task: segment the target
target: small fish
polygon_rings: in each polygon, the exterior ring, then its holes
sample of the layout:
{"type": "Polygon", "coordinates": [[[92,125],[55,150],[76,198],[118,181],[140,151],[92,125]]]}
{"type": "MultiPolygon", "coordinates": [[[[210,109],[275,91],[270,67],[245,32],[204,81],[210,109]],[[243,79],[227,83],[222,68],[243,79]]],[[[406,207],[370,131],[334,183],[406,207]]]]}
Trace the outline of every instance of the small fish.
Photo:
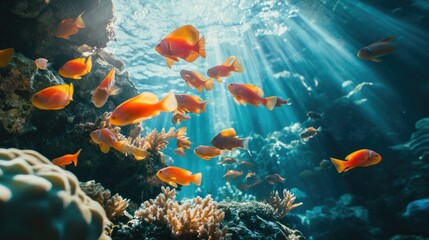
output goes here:
{"type": "Polygon", "coordinates": [[[184,150],[192,148],[191,147],[191,143],[186,135],[186,132],[187,128],[185,127],[181,127],[183,128],[178,129],[176,133],[176,144],[177,148],[174,151],[174,153],[180,156],[184,156],[185,154],[184,150]]]}
{"type": "Polygon", "coordinates": [[[59,166],[64,169],[66,165],[73,163],[76,168],[77,165],[78,157],[81,151],[81,149],[74,154],[68,154],[58,158],[53,159],[52,162],[55,165],[59,166]]]}
{"type": "Polygon", "coordinates": [[[374,165],[379,163],[382,159],[382,158],[377,152],[367,149],[362,149],[354,152],[345,157],[345,161],[333,158],[329,158],[335,167],[338,172],[339,173],[346,172],[354,168],[359,167],[366,167],[374,165]]]}
{"type": "Polygon", "coordinates": [[[264,94],[261,88],[255,86],[251,84],[245,84],[231,83],[227,86],[230,92],[233,96],[236,103],[246,106],[247,103],[254,106],[258,106],[261,104],[267,108],[267,109],[272,110],[275,106],[277,102],[277,97],[273,96],[265,98],[262,97],[264,94]]]}
{"type": "Polygon", "coordinates": [[[243,160],[238,163],[238,168],[245,169],[249,169],[254,167],[255,165],[252,163],[251,163],[243,160]]]}
{"type": "Polygon", "coordinates": [[[58,71],[58,72],[61,77],[73,79],[77,80],[83,78],[81,77],[91,72],[92,66],[92,59],[90,55],[87,59],[83,58],[77,58],[69,61],[64,64],[58,71]]]}
{"type": "Polygon", "coordinates": [[[269,184],[273,185],[277,183],[281,183],[286,179],[282,178],[279,174],[274,174],[272,175],[267,175],[265,178],[265,179],[269,184]]]}
{"type": "Polygon", "coordinates": [[[249,146],[248,146],[250,138],[251,137],[243,138],[238,138],[234,129],[233,128],[229,128],[223,130],[212,139],[211,144],[216,147],[223,150],[231,150],[234,148],[242,148],[248,151],[249,151],[249,146]]]}
{"type": "Polygon", "coordinates": [[[216,147],[208,146],[201,145],[194,149],[194,153],[199,157],[205,160],[209,160],[214,157],[216,157],[222,154],[222,151],[216,147]]]}
{"type": "Polygon", "coordinates": [[[3,68],[7,66],[13,57],[14,53],[14,48],[8,48],[0,50],[0,68],[3,68]]]}
{"type": "Polygon", "coordinates": [[[156,45],[155,49],[160,55],[165,57],[168,67],[171,68],[174,63],[179,61],[179,58],[181,58],[188,62],[193,62],[200,56],[205,59],[206,55],[205,46],[205,41],[204,37],[199,38],[199,32],[191,25],[184,25],[175,30],[168,35],[157,45],[156,45]]]}
{"type": "Polygon", "coordinates": [[[246,190],[255,186],[261,183],[263,181],[259,179],[255,179],[252,183],[249,184],[248,182],[246,185],[246,183],[238,185],[237,188],[242,191],[246,190]]]}
{"type": "Polygon", "coordinates": [[[202,175],[202,173],[200,173],[192,174],[192,172],[188,170],[177,167],[169,166],[158,171],[156,175],[160,180],[167,183],[173,187],[177,188],[177,184],[179,184],[183,186],[188,186],[191,182],[199,186],[201,185],[202,175]]]}
{"type": "Polygon", "coordinates": [[[121,90],[119,87],[115,86],[115,70],[116,69],[112,68],[105,78],[95,90],[91,92],[92,94],[92,101],[94,105],[98,108],[102,107],[106,103],[109,96],[115,95],[119,94],[121,90]]]}
{"type": "Polygon", "coordinates": [[[220,165],[231,164],[235,163],[238,161],[234,158],[223,158],[220,162],[216,163],[220,165]]]}
{"type": "Polygon", "coordinates": [[[393,53],[396,49],[392,41],[397,38],[394,36],[390,36],[371,44],[370,45],[359,50],[357,56],[361,59],[366,60],[370,60],[376,62],[382,62],[381,58],[380,57],[393,53]]]}
{"type": "Polygon", "coordinates": [[[119,141],[115,133],[110,130],[106,128],[102,128],[94,131],[90,134],[91,139],[94,143],[99,145],[101,152],[106,153],[110,152],[109,151],[111,147],[122,153],[126,155],[131,153],[137,160],[141,160],[145,158],[145,157],[150,154],[146,151],[137,147],[130,145],[127,141],[123,140],[124,141],[119,141]]]}
{"type": "Polygon", "coordinates": [[[307,115],[310,119],[317,120],[321,119],[323,115],[323,113],[319,113],[314,111],[309,111],[307,114],[307,115]]]}
{"type": "Polygon", "coordinates": [[[330,162],[331,161],[329,161],[325,159],[323,159],[319,164],[320,171],[321,170],[326,170],[332,166],[330,162]]]}
{"type": "Polygon", "coordinates": [[[31,101],[32,105],[40,109],[45,110],[59,110],[65,108],[73,99],[73,95],[74,89],[72,83],[70,85],[64,84],[48,87],[36,93],[32,96],[31,101]]]}
{"type": "Polygon", "coordinates": [[[34,62],[36,66],[39,70],[47,70],[47,66],[48,68],[51,64],[52,63],[48,63],[48,60],[44,58],[39,58],[34,61],[34,62]]]}
{"type": "Polygon", "coordinates": [[[315,134],[316,136],[319,130],[320,132],[320,128],[316,129],[313,127],[309,127],[304,130],[304,131],[300,133],[300,137],[305,140],[309,139],[315,136],[315,134]]]}
{"type": "Polygon", "coordinates": [[[241,73],[243,72],[243,68],[239,60],[235,56],[231,56],[221,65],[215,66],[209,69],[208,68],[207,74],[209,77],[214,78],[219,82],[223,82],[223,80],[219,77],[227,77],[231,75],[231,72],[236,72],[241,73]]]}
{"type": "Polygon", "coordinates": [[[282,99],[278,97],[276,102],[275,107],[279,107],[283,105],[291,105],[292,103],[291,104],[291,99],[289,98],[285,100],[282,100],[282,99]]]}
{"type": "Polygon", "coordinates": [[[180,74],[181,76],[185,81],[188,86],[188,87],[192,88],[192,87],[196,88],[199,92],[203,92],[204,88],[208,91],[212,90],[214,86],[213,80],[209,79],[205,79],[202,75],[195,71],[180,70],[180,74]]]}
{"type": "Polygon", "coordinates": [[[315,171],[307,169],[308,170],[304,170],[299,173],[299,176],[303,178],[308,178],[313,176],[317,173],[315,171]]]}
{"type": "Polygon", "coordinates": [[[127,100],[118,106],[116,108],[112,113],[109,119],[110,123],[117,126],[123,126],[131,124],[136,124],[140,122],[153,117],[159,115],[161,111],[166,112],[171,112],[177,109],[177,101],[175,97],[174,93],[170,93],[165,96],[160,102],[157,96],[151,93],[147,92],[143,92],[135,97],[127,100]]]}
{"type": "Polygon", "coordinates": [[[69,39],[72,35],[76,34],[79,30],[86,27],[84,20],[83,22],[82,16],[84,12],[83,12],[75,19],[70,18],[62,20],[60,24],[58,26],[54,35],[58,38],[69,39]]]}
{"type": "Polygon", "coordinates": [[[185,120],[189,120],[190,118],[189,116],[183,113],[179,112],[175,112],[172,117],[171,122],[176,125],[179,124],[180,124],[181,121],[185,120]]]}
{"type": "Polygon", "coordinates": [[[243,175],[243,172],[238,171],[234,170],[228,170],[224,176],[222,177],[224,178],[229,182],[231,180],[235,178],[239,177],[243,175]]]}
{"type": "Polygon", "coordinates": [[[246,181],[254,181],[256,179],[256,175],[255,172],[248,172],[245,177],[246,181]]]}
{"type": "Polygon", "coordinates": [[[177,94],[175,95],[177,102],[177,111],[182,113],[186,113],[191,112],[195,114],[199,114],[203,111],[206,111],[206,106],[208,102],[209,101],[204,101],[200,98],[201,97],[184,94],[177,94]]]}

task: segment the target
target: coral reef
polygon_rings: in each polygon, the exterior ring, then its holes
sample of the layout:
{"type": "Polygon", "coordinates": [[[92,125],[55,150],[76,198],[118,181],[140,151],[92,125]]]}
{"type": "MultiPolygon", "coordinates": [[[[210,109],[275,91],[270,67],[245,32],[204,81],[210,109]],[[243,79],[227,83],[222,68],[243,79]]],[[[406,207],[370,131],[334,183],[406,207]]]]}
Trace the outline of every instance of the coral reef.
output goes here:
{"type": "Polygon", "coordinates": [[[0,221],[0,239],[101,239],[110,239],[104,229],[110,224],[103,209],[99,204],[88,197],[81,189],[75,176],[69,172],[63,170],[35,151],[12,149],[0,149],[0,210],[1,214],[0,221]]]}
{"type": "Polygon", "coordinates": [[[397,150],[408,150],[410,151],[421,160],[424,159],[429,158],[429,118],[423,118],[416,122],[415,125],[416,131],[411,134],[410,139],[407,143],[398,145],[392,147],[392,149],[397,150]]]}
{"type": "Polygon", "coordinates": [[[232,201],[243,202],[252,201],[256,200],[256,197],[250,194],[244,193],[241,191],[236,187],[229,182],[226,182],[224,186],[218,188],[215,199],[218,201],[225,201],[229,202],[232,201]]]}
{"type": "Polygon", "coordinates": [[[80,184],[81,189],[84,191],[87,196],[96,201],[103,207],[105,211],[108,218],[112,220],[124,214],[125,211],[129,204],[129,200],[123,199],[120,195],[116,193],[116,194],[112,196],[110,190],[104,188],[101,184],[96,182],[92,180],[93,181],[88,181],[80,184]]]}
{"type": "Polygon", "coordinates": [[[424,198],[426,199],[421,199],[413,201],[408,204],[406,209],[402,215],[406,223],[407,228],[412,232],[414,233],[423,234],[429,234],[429,217],[428,219],[429,213],[429,198],[424,198]]]}
{"type": "Polygon", "coordinates": [[[221,229],[221,223],[224,217],[224,214],[222,210],[217,209],[217,203],[213,201],[209,195],[203,199],[199,197],[193,199],[191,203],[187,203],[181,204],[175,200],[176,192],[177,191],[162,187],[162,193],[154,200],[147,201],[143,203],[140,209],[134,213],[137,218],[156,225],[167,225],[171,230],[171,232],[175,239],[222,239],[225,235],[227,229],[221,229]]]}
{"type": "Polygon", "coordinates": [[[290,229],[277,220],[274,216],[274,210],[270,205],[260,202],[255,201],[245,202],[237,202],[234,201],[230,202],[223,202],[219,203],[219,208],[225,212],[224,224],[228,227],[228,239],[247,240],[257,240],[261,239],[272,240],[278,239],[293,240],[305,240],[304,236],[299,231],[290,229]]]}
{"type": "Polygon", "coordinates": [[[298,203],[293,203],[296,199],[295,195],[285,188],[283,191],[283,199],[280,198],[278,191],[272,191],[268,199],[268,204],[273,207],[274,211],[274,216],[279,219],[281,219],[285,217],[289,212],[295,208],[300,206],[303,204],[302,202],[298,203]]]}

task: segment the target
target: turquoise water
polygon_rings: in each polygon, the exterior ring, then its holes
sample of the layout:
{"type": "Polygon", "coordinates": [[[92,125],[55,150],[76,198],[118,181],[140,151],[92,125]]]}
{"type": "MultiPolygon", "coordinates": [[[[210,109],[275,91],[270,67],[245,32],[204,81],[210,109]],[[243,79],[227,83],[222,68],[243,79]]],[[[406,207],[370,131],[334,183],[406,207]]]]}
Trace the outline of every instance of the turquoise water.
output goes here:
{"type": "MultiPolygon", "coordinates": [[[[427,66],[429,46],[427,31],[412,21],[360,1],[240,1],[236,0],[220,1],[140,1],[116,1],[117,19],[115,23],[116,40],[109,43],[108,50],[124,61],[126,68],[140,92],[149,91],[162,97],[169,92],[196,95],[208,101],[207,110],[199,115],[191,114],[191,120],[182,122],[178,127],[187,126],[192,147],[183,158],[173,154],[174,140],[164,153],[172,157],[176,166],[203,173],[203,182],[200,188],[194,185],[182,188],[179,196],[192,198],[197,194],[211,193],[216,195],[219,187],[225,186],[225,181],[222,177],[226,170],[235,167],[223,167],[216,164],[217,158],[207,162],[195,156],[192,150],[199,145],[209,145],[212,138],[222,129],[234,127],[239,137],[252,136],[251,145],[252,157],[240,149],[228,154],[257,164],[256,174],[260,169],[261,179],[266,174],[280,173],[287,180],[279,186],[260,185],[246,193],[255,195],[266,190],[257,188],[295,188],[308,196],[301,199],[305,205],[295,211],[304,212],[328,197],[338,198],[342,194],[376,193],[377,189],[371,187],[372,176],[387,174],[398,159],[389,147],[407,140],[415,121],[428,115],[427,103],[429,90],[427,66]],[[187,24],[193,24],[206,39],[207,59],[199,58],[193,63],[181,61],[168,68],[163,57],[157,54],[154,47],[163,37],[178,27],[187,24]],[[231,55],[238,56],[244,67],[244,74],[233,73],[223,84],[216,83],[212,91],[200,93],[196,90],[188,88],[179,73],[181,69],[192,70],[205,74],[208,68],[221,63],[231,55]],[[235,103],[227,88],[227,83],[249,83],[262,87],[266,96],[277,96],[291,99],[293,105],[280,107],[270,111],[262,107],[242,106],[235,103]],[[360,148],[374,149],[385,158],[380,164],[369,168],[356,170],[345,177],[337,173],[332,167],[325,171],[316,170],[320,161],[332,157],[341,158],[360,148]],[[396,36],[397,51],[387,57],[380,63],[360,60],[356,55],[358,50],[387,36],[396,36]],[[321,127],[319,134],[307,142],[300,140],[299,133],[309,126],[321,127]],[[306,113],[311,110],[324,113],[323,120],[315,122],[308,120],[306,113]],[[265,139],[265,145],[257,144],[255,138],[265,139]],[[314,175],[299,174],[305,170],[313,171],[314,175]]],[[[147,129],[172,127],[171,112],[141,123],[147,129]]],[[[416,7],[427,8],[425,1],[414,1],[416,7]]]]}

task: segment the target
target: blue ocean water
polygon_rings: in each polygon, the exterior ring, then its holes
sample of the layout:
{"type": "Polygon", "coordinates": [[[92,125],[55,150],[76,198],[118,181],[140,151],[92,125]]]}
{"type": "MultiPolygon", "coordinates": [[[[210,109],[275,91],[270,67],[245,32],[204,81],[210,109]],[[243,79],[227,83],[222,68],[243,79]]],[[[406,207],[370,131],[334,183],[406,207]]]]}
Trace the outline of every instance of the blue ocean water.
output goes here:
{"type": "MultiPolygon", "coordinates": [[[[261,180],[265,175],[278,173],[287,179],[282,185],[261,184],[245,193],[257,195],[271,189],[293,188],[304,205],[295,211],[303,213],[315,206],[325,204],[324,199],[331,198],[341,200],[349,194],[359,199],[366,199],[380,191],[370,182],[383,180],[388,184],[395,179],[386,178],[394,169],[399,157],[390,147],[408,140],[417,120],[429,115],[429,73],[427,66],[429,59],[429,35],[424,20],[429,7],[427,1],[410,1],[408,5],[420,11],[413,12],[396,1],[356,1],[352,0],[288,1],[263,0],[244,1],[236,0],[214,1],[189,0],[177,1],[146,1],[116,0],[116,41],[110,42],[107,50],[125,61],[126,68],[140,92],[149,91],[161,97],[170,92],[200,96],[204,100],[208,100],[207,111],[199,115],[191,114],[191,120],[182,122],[178,127],[186,126],[192,145],[183,158],[173,154],[174,140],[164,153],[172,157],[175,166],[203,173],[203,182],[200,188],[194,185],[183,187],[179,196],[191,198],[198,194],[210,193],[214,195],[227,183],[222,177],[228,169],[238,169],[238,167],[217,165],[217,158],[207,161],[198,158],[191,150],[200,145],[209,145],[212,138],[222,129],[234,127],[239,137],[251,136],[251,157],[245,150],[237,150],[227,155],[254,163],[257,167],[253,170],[261,180]],[[178,27],[192,23],[206,39],[207,58],[199,58],[193,63],[181,61],[168,68],[163,57],[154,50],[154,46],[164,37],[178,27]],[[245,68],[242,74],[234,73],[221,84],[216,83],[213,90],[200,93],[195,89],[190,89],[180,77],[180,69],[195,70],[203,74],[212,66],[220,64],[231,55],[237,56],[245,68]],[[226,85],[233,82],[254,84],[262,88],[265,95],[291,99],[292,105],[277,107],[272,112],[263,107],[245,106],[236,104],[226,85]],[[343,158],[351,152],[364,148],[372,149],[383,155],[383,161],[375,166],[354,170],[344,175],[338,174],[332,166],[320,171],[319,162],[330,157],[343,158]],[[388,36],[396,36],[397,51],[384,57],[382,62],[363,61],[356,56],[359,49],[388,36]],[[321,127],[320,132],[308,141],[302,141],[298,135],[309,126],[321,127]],[[319,121],[308,120],[307,111],[323,112],[323,118],[319,121]]],[[[147,130],[175,127],[171,122],[171,113],[163,113],[158,117],[142,122],[147,130]]]]}

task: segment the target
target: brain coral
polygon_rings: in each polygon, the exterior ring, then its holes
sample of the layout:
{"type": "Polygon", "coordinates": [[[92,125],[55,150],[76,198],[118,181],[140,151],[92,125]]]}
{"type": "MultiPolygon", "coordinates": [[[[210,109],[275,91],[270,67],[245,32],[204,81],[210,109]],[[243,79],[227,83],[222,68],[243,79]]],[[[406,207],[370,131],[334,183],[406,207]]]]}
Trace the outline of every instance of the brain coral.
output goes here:
{"type": "Polygon", "coordinates": [[[111,239],[105,233],[104,229],[109,223],[102,207],[83,193],[79,186],[77,178],[73,174],[54,165],[47,159],[38,153],[30,150],[0,149],[0,239],[5,240],[44,239],[57,240],[68,239],[72,240],[111,239]]]}

